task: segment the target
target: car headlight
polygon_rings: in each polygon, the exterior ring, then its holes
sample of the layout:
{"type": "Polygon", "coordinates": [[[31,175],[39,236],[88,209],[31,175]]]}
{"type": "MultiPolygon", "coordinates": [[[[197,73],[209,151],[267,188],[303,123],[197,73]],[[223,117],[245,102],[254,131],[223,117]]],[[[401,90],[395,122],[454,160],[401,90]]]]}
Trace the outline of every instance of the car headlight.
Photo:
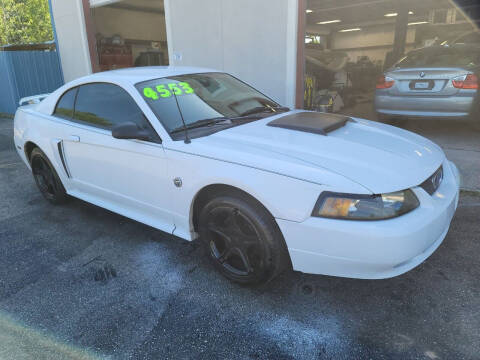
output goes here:
{"type": "Polygon", "coordinates": [[[409,212],[413,210],[419,206],[419,202],[415,194],[410,190],[406,190],[387,194],[377,195],[359,195],[327,192],[321,193],[311,216],[338,219],[361,220],[378,220],[394,218],[409,212]]]}

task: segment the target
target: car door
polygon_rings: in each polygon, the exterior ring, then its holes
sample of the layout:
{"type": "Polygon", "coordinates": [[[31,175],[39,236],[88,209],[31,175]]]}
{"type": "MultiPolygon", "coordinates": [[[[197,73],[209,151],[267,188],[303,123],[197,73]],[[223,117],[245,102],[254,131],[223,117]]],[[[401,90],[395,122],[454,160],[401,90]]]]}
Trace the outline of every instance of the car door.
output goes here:
{"type": "Polygon", "coordinates": [[[171,196],[170,189],[173,185],[168,181],[166,156],[159,137],[133,98],[122,88],[116,85],[104,83],[91,83],[80,86],[75,95],[75,104],[70,126],[64,134],[62,149],[73,195],[126,216],[168,232],[174,231],[173,218],[170,209],[171,196]],[[126,122],[133,122],[143,129],[151,133],[151,141],[114,139],[111,130],[114,126],[126,122]]]}

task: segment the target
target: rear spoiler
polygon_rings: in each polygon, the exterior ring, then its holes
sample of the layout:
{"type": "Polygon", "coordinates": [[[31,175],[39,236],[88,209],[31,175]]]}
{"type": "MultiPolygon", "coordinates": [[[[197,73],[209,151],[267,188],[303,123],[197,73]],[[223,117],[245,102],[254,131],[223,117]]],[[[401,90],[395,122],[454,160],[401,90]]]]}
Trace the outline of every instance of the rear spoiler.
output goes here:
{"type": "Polygon", "coordinates": [[[20,106],[28,104],[37,104],[39,103],[48,96],[51,94],[40,94],[42,95],[38,95],[27,97],[22,98],[19,102],[19,104],[20,106]]]}

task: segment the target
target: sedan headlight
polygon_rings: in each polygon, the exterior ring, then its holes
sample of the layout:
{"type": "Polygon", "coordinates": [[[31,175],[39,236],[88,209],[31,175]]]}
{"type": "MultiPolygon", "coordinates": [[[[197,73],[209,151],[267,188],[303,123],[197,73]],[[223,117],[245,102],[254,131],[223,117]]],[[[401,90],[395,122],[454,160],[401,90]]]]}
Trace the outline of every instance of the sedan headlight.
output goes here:
{"type": "Polygon", "coordinates": [[[326,192],[321,194],[313,211],[312,216],[338,219],[361,220],[378,220],[394,218],[409,212],[413,210],[419,206],[419,202],[415,194],[410,190],[406,190],[387,194],[377,195],[360,195],[326,192]]]}

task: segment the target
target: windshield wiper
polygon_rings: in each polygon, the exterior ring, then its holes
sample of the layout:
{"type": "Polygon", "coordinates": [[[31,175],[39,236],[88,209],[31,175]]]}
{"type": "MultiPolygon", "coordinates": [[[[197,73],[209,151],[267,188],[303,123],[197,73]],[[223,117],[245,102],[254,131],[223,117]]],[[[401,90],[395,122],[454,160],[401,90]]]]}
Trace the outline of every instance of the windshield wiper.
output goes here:
{"type": "Polygon", "coordinates": [[[230,118],[223,118],[218,117],[220,118],[206,119],[197,121],[187,125],[179,127],[170,131],[171,134],[178,133],[186,130],[193,129],[203,127],[205,127],[215,125],[230,120],[230,118]]]}
{"type": "Polygon", "coordinates": [[[267,110],[274,112],[281,111],[287,111],[291,110],[287,107],[258,107],[250,110],[235,117],[221,117],[199,120],[188,125],[179,127],[169,132],[172,134],[181,132],[187,130],[198,128],[211,126],[219,124],[226,122],[225,125],[230,125],[232,121],[240,121],[238,120],[247,121],[253,119],[261,118],[258,116],[254,116],[254,114],[258,114],[267,110]]]}
{"type": "Polygon", "coordinates": [[[240,114],[240,118],[241,117],[249,115],[261,113],[268,111],[273,112],[271,113],[289,111],[291,110],[287,107],[280,107],[282,106],[275,107],[267,105],[263,105],[265,106],[259,106],[248,110],[240,114]]]}
{"type": "MultiPolygon", "coordinates": [[[[202,127],[206,127],[219,124],[226,122],[225,125],[230,125],[232,121],[244,120],[246,121],[259,118],[258,116],[246,115],[241,116],[233,117],[220,117],[201,120],[195,122],[187,125],[186,128],[188,130],[202,127]]],[[[185,131],[185,127],[181,126],[169,132],[172,133],[177,133],[185,131]]]]}
{"type": "Polygon", "coordinates": [[[227,120],[234,121],[243,120],[258,119],[261,117],[259,116],[255,116],[252,114],[250,115],[244,115],[232,117],[221,117],[210,119],[211,120],[225,121],[227,120]]]}

